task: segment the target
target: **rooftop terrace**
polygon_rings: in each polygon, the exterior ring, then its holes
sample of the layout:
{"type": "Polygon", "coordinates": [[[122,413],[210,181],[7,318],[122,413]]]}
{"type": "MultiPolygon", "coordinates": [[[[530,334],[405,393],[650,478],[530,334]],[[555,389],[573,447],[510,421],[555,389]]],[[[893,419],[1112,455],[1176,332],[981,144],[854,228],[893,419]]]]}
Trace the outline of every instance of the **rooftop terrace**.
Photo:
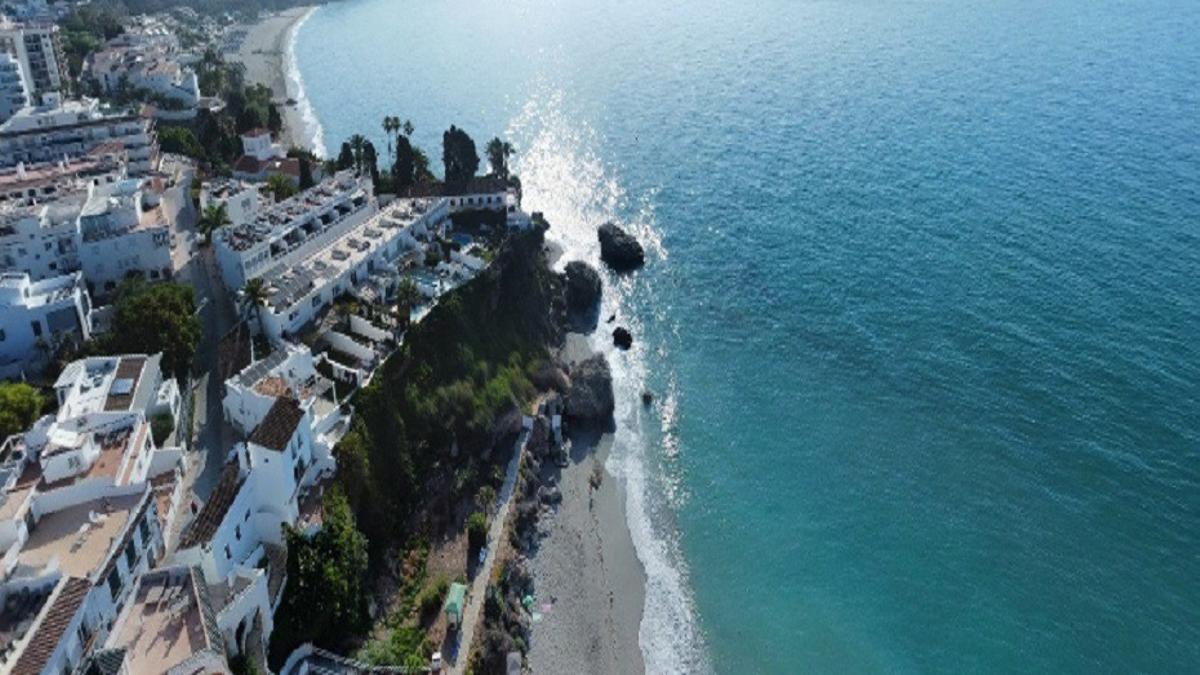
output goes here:
{"type": "Polygon", "coordinates": [[[97,499],[45,515],[36,524],[18,558],[18,568],[36,572],[56,561],[60,570],[68,576],[87,578],[99,570],[105,562],[115,541],[121,536],[144,495],[132,494],[97,499]]]}

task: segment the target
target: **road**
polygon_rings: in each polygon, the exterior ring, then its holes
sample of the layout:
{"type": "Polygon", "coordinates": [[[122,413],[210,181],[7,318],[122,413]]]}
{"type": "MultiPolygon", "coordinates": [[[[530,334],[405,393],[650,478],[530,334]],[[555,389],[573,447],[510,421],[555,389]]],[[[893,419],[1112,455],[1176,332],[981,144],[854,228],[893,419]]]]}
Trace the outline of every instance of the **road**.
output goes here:
{"type": "Polygon", "coordinates": [[[470,656],[474,632],[479,621],[493,567],[496,561],[498,545],[502,540],[522,459],[530,433],[523,428],[521,434],[517,440],[514,454],[508,465],[504,482],[497,497],[498,508],[492,519],[487,536],[487,553],[483,565],[478,568],[469,588],[463,613],[461,632],[454,662],[448,671],[453,675],[464,673],[470,656]]]}

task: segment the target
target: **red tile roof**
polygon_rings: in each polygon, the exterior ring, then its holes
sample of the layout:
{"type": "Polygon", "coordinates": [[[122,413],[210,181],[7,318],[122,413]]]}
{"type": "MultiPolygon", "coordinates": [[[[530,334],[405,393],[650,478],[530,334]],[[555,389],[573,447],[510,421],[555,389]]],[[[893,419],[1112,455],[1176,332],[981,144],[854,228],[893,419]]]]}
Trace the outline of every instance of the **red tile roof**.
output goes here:
{"type": "Polygon", "coordinates": [[[262,422],[254,431],[249,439],[251,443],[270,449],[281,451],[287,447],[304,415],[303,411],[295,400],[289,397],[281,397],[276,400],[262,422]]]}
{"type": "Polygon", "coordinates": [[[209,541],[216,532],[244,483],[244,479],[241,475],[239,464],[235,461],[226,464],[210,497],[182,537],[179,546],[181,551],[209,541]]]}
{"type": "Polygon", "coordinates": [[[74,619],[92,587],[86,579],[68,577],[59,594],[55,597],[41,622],[11,671],[12,675],[40,675],[50,657],[58,646],[67,629],[74,619]]]}

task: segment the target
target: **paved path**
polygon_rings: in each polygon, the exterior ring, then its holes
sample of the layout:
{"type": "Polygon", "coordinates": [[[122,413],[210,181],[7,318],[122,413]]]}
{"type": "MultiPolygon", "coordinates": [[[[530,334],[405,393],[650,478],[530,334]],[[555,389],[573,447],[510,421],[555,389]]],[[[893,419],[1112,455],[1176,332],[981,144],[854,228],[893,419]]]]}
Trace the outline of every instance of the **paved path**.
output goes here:
{"type": "Polygon", "coordinates": [[[478,623],[486,595],[486,591],[496,559],[498,544],[502,539],[515,488],[520,466],[530,433],[523,427],[520,435],[516,442],[515,452],[508,465],[505,479],[497,499],[499,506],[492,519],[487,538],[488,549],[484,563],[478,568],[469,588],[464,610],[459,639],[454,662],[448,670],[452,675],[465,672],[471,649],[474,631],[478,623]]]}

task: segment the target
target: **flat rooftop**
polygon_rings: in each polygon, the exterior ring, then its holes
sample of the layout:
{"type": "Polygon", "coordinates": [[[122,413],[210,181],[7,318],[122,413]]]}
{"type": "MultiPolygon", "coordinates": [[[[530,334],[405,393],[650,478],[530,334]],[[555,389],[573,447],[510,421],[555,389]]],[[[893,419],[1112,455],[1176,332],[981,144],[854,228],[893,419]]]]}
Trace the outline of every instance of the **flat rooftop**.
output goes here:
{"type": "Polygon", "coordinates": [[[37,522],[18,558],[18,566],[32,570],[40,570],[56,559],[63,574],[74,577],[88,578],[103,565],[114,542],[120,537],[143,496],[142,493],[97,499],[45,515],[37,522]]]}
{"type": "Polygon", "coordinates": [[[325,247],[314,252],[304,260],[283,269],[281,273],[268,280],[268,302],[276,312],[282,312],[304,298],[314,289],[356,267],[391,239],[391,235],[395,230],[410,227],[436,208],[439,199],[397,199],[380,212],[362,222],[325,247]]]}
{"type": "Polygon", "coordinates": [[[185,567],[175,567],[147,573],[143,576],[136,593],[125,609],[121,624],[107,642],[110,647],[120,646],[126,650],[126,664],[130,673],[163,673],[200,651],[217,647],[211,612],[191,570],[185,567]]]}
{"type": "MultiPolygon", "coordinates": [[[[260,210],[252,222],[221,228],[216,236],[231,249],[237,251],[246,251],[261,243],[279,238],[284,236],[309,217],[361,196],[365,199],[366,195],[363,183],[349,172],[341,172],[324,180],[320,183],[283,201],[260,210]]],[[[349,213],[351,209],[346,209],[340,216],[349,213]]]]}

